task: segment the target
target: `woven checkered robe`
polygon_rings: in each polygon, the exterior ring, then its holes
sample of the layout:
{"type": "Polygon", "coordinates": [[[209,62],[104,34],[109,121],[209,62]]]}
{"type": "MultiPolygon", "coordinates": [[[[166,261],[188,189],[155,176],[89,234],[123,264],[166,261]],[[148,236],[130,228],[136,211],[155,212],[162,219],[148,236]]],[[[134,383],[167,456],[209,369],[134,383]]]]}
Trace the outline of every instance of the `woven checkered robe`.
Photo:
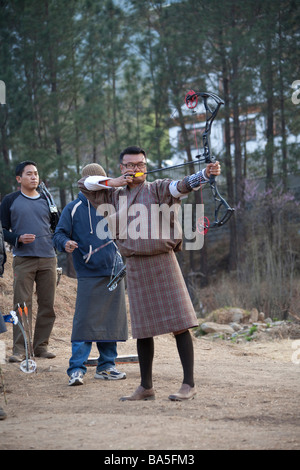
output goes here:
{"type": "Polygon", "coordinates": [[[114,188],[91,191],[86,190],[83,179],[78,183],[81,190],[96,208],[102,204],[110,204],[116,209],[112,219],[116,230],[114,234],[121,254],[126,258],[128,299],[129,297],[132,334],[133,338],[144,338],[187,329],[198,326],[198,321],[179,266],[175,253],[181,249],[182,243],[181,237],[174,238],[176,223],[176,214],[171,213],[170,228],[170,237],[151,237],[151,229],[153,220],[152,205],[158,207],[162,204],[174,207],[176,212],[180,206],[180,201],[172,197],[169,190],[171,180],[167,179],[151,182],[146,181],[134,188],[114,188]],[[133,223],[136,229],[138,225],[148,232],[148,236],[133,239],[129,236],[125,237],[124,226],[124,211],[127,212],[126,227],[129,235],[133,223]]]}

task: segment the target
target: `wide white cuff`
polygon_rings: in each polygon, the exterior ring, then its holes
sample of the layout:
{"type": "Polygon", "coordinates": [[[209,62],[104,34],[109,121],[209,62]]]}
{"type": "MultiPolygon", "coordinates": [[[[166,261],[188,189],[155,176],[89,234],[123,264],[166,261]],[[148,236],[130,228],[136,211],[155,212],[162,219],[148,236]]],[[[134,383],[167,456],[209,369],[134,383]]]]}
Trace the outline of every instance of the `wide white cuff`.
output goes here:
{"type": "Polygon", "coordinates": [[[105,185],[106,184],[101,184],[101,182],[104,182],[110,179],[112,179],[111,178],[104,176],[93,175],[86,178],[85,182],[84,180],[84,185],[88,190],[93,191],[103,189],[109,189],[111,188],[105,185]]]}
{"type": "Polygon", "coordinates": [[[172,181],[169,186],[169,188],[171,195],[175,198],[182,199],[187,197],[187,195],[183,194],[178,191],[177,186],[178,180],[176,181],[172,181]]]}
{"type": "Polygon", "coordinates": [[[211,178],[207,177],[206,173],[206,169],[205,167],[202,171],[202,175],[205,180],[208,181],[209,181],[209,179],[211,178]]]}

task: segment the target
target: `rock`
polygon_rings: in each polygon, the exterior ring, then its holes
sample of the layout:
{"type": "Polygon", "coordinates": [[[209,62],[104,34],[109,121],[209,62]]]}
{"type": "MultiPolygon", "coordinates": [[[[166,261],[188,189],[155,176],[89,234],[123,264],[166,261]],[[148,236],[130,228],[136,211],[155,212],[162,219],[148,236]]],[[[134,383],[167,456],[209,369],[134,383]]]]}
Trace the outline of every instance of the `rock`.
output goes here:
{"type": "Polygon", "coordinates": [[[249,320],[250,314],[249,312],[243,309],[239,308],[229,307],[231,308],[221,308],[214,311],[209,314],[205,319],[209,322],[214,322],[219,324],[240,323],[244,322],[249,320]]]}
{"type": "Polygon", "coordinates": [[[229,326],[232,328],[233,328],[234,331],[240,331],[242,328],[243,327],[239,324],[235,322],[231,322],[230,324],[229,322],[229,326]]]}
{"type": "Polygon", "coordinates": [[[234,333],[234,329],[231,326],[223,324],[219,324],[214,322],[205,322],[200,325],[201,330],[205,333],[208,334],[208,333],[225,334],[231,335],[234,333]]]}
{"type": "Polygon", "coordinates": [[[258,321],[260,322],[264,322],[265,318],[265,314],[263,312],[259,312],[258,317],[258,321]]]}
{"type": "Polygon", "coordinates": [[[253,308],[250,313],[250,317],[249,321],[252,322],[257,322],[258,320],[259,314],[257,309],[255,308],[253,308]]]}
{"type": "Polygon", "coordinates": [[[285,338],[296,339],[300,338],[300,322],[292,322],[283,320],[277,321],[273,321],[270,317],[266,318],[264,313],[259,311],[254,307],[250,312],[239,308],[226,308],[218,309],[212,312],[206,317],[195,331],[195,336],[199,337],[207,334],[209,339],[225,339],[237,343],[265,338],[268,340],[275,338],[285,338]]]}
{"type": "Polygon", "coordinates": [[[260,331],[264,331],[268,328],[268,324],[267,324],[263,322],[253,322],[252,325],[253,326],[257,327],[257,330],[260,331]]]}

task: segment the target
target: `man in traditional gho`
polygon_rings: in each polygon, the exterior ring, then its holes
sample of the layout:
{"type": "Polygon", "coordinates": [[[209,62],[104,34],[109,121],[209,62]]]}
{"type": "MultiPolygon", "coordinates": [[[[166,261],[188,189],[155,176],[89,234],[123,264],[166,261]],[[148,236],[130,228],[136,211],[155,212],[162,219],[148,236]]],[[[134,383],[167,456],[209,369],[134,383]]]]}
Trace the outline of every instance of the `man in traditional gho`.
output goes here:
{"type": "Polygon", "coordinates": [[[118,178],[96,177],[82,178],[78,183],[80,189],[95,207],[109,209],[109,204],[115,211],[111,218],[115,223],[115,233],[116,241],[122,256],[126,258],[127,285],[131,319],[132,336],[137,339],[137,350],[140,364],[141,382],[132,395],[120,398],[124,400],[150,400],[155,398],[152,377],[152,369],[154,353],[154,336],[170,333],[174,334],[183,370],[183,380],[179,392],[169,395],[170,401],[192,399],[196,394],[196,387],[194,381],[194,354],[192,340],[189,329],[198,326],[197,318],[180,268],[174,253],[182,249],[182,237],[173,237],[176,227],[176,216],[170,218],[170,237],[151,237],[151,206],[165,204],[180,208],[181,198],[208,181],[211,174],[215,176],[220,174],[219,162],[208,164],[204,170],[178,181],[164,179],[151,182],[146,181],[146,153],[142,148],[134,146],[125,149],[120,155],[120,168],[122,175],[118,178]],[[129,230],[134,219],[136,207],[145,209],[138,219],[141,226],[145,223],[150,237],[129,237],[124,231],[124,219],[129,230]]]}

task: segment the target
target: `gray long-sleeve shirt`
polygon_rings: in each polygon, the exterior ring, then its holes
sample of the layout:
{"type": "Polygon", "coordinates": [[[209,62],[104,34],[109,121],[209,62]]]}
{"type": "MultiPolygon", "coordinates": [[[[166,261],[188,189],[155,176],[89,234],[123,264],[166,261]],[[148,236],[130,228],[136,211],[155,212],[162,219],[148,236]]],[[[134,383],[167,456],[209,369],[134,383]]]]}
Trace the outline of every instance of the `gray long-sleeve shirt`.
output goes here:
{"type": "Polygon", "coordinates": [[[20,191],[9,194],[3,198],[1,205],[1,219],[5,241],[13,246],[13,254],[17,256],[56,257],[52,242],[52,235],[50,229],[50,214],[48,205],[46,199],[41,195],[36,198],[31,198],[25,195],[20,191]],[[35,234],[36,238],[34,242],[27,244],[23,244],[18,241],[19,236],[26,233],[35,234]]]}

